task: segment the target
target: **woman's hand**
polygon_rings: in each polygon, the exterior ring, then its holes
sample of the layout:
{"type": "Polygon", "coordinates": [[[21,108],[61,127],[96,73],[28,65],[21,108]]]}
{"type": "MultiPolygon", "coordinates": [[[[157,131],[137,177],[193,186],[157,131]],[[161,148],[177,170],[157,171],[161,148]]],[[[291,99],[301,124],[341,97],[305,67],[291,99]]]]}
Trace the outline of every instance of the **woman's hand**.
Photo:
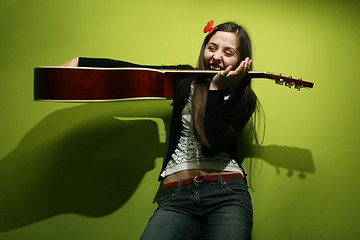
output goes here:
{"type": "Polygon", "coordinates": [[[231,86],[236,85],[247,73],[251,68],[252,60],[247,57],[246,59],[242,61],[236,69],[232,71],[232,66],[229,66],[224,70],[215,75],[210,85],[209,90],[224,90],[231,86]]]}
{"type": "Polygon", "coordinates": [[[74,58],[69,61],[61,65],[62,66],[72,67],[76,67],[78,66],[79,58],[74,58]]]}

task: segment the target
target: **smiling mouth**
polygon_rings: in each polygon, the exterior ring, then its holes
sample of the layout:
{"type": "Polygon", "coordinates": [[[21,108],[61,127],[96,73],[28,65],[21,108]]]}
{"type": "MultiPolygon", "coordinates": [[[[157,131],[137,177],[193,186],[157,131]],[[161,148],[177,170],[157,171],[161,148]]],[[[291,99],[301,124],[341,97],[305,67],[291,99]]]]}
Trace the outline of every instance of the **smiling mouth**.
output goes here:
{"type": "Polygon", "coordinates": [[[218,66],[212,65],[208,66],[211,68],[209,69],[220,71],[218,70],[222,70],[222,68],[218,66]]]}

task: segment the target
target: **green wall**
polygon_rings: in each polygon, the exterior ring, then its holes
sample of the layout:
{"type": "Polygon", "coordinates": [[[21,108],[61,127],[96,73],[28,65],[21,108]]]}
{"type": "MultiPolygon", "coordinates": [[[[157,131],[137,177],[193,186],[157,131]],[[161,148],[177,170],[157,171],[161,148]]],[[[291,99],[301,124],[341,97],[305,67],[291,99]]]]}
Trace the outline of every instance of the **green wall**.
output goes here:
{"type": "Polygon", "coordinates": [[[295,90],[275,85],[270,80],[255,80],[254,88],[263,106],[266,119],[266,133],[262,147],[250,146],[247,155],[256,163],[251,175],[255,222],[253,234],[255,240],[308,239],[358,239],[360,195],[358,188],[359,164],[359,96],[360,82],[356,73],[359,68],[359,4],[354,1],[285,1],[277,0],[239,1],[232,0],[216,1],[210,0],[154,1],[77,0],[47,1],[1,0],[0,5],[0,110],[0,239],[13,240],[33,239],[48,240],[137,239],[156,205],[152,202],[158,186],[156,179],[166,147],[166,138],[171,110],[169,101],[157,100],[102,103],[54,103],[33,101],[33,67],[47,65],[59,65],[76,56],[106,57],[131,61],[144,64],[170,64],[187,63],[195,65],[203,35],[202,28],[211,18],[217,23],[233,19],[248,28],[254,44],[254,68],[315,82],[314,89],[295,90]]]}

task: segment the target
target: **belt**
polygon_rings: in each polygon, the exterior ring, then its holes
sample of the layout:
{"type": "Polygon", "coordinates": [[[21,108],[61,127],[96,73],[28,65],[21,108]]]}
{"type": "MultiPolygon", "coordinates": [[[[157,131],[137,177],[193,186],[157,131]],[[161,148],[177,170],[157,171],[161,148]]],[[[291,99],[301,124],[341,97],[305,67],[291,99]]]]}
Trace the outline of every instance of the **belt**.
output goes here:
{"type": "MultiPolygon", "coordinates": [[[[182,180],[181,183],[181,185],[185,185],[190,184],[197,182],[197,183],[202,182],[217,182],[220,180],[218,175],[207,175],[203,176],[195,176],[194,178],[182,180]]],[[[239,173],[234,173],[236,174],[225,174],[221,175],[222,180],[225,181],[228,179],[237,178],[243,178],[243,175],[239,173]]],[[[163,189],[172,188],[170,187],[175,187],[178,185],[178,181],[174,182],[172,182],[168,183],[163,186],[163,189]]]]}

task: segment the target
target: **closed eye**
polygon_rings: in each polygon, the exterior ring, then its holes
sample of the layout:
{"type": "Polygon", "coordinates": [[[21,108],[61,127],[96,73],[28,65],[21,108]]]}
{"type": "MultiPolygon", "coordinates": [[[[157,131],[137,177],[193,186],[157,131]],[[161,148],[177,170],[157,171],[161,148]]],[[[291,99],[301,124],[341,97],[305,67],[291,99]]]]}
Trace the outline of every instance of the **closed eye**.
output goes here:
{"type": "Polygon", "coordinates": [[[216,44],[212,43],[208,43],[207,48],[207,49],[211,51],[215,51],[219,48],[218,47],[216,44]]]}
{"type": "Polygon", "coordinates": [[[224,55],[225,53],[225,56],[230,57],[234,56],[234,53],[230,51],[225,51],[224,55]]]}
{"type": "Polygon", "coordinates": [[[213,46],[208,46],[208,50],[210,50],[212,52],[217,50],[217,48],[213,46]]]}
{"type": "Polygon", "coordinates": [[[235,50],[232,48],[226,48],[224,51],[225,56],[230,57],[234,56],[235,54],[236,56],[236,50],[235,50]]]}

